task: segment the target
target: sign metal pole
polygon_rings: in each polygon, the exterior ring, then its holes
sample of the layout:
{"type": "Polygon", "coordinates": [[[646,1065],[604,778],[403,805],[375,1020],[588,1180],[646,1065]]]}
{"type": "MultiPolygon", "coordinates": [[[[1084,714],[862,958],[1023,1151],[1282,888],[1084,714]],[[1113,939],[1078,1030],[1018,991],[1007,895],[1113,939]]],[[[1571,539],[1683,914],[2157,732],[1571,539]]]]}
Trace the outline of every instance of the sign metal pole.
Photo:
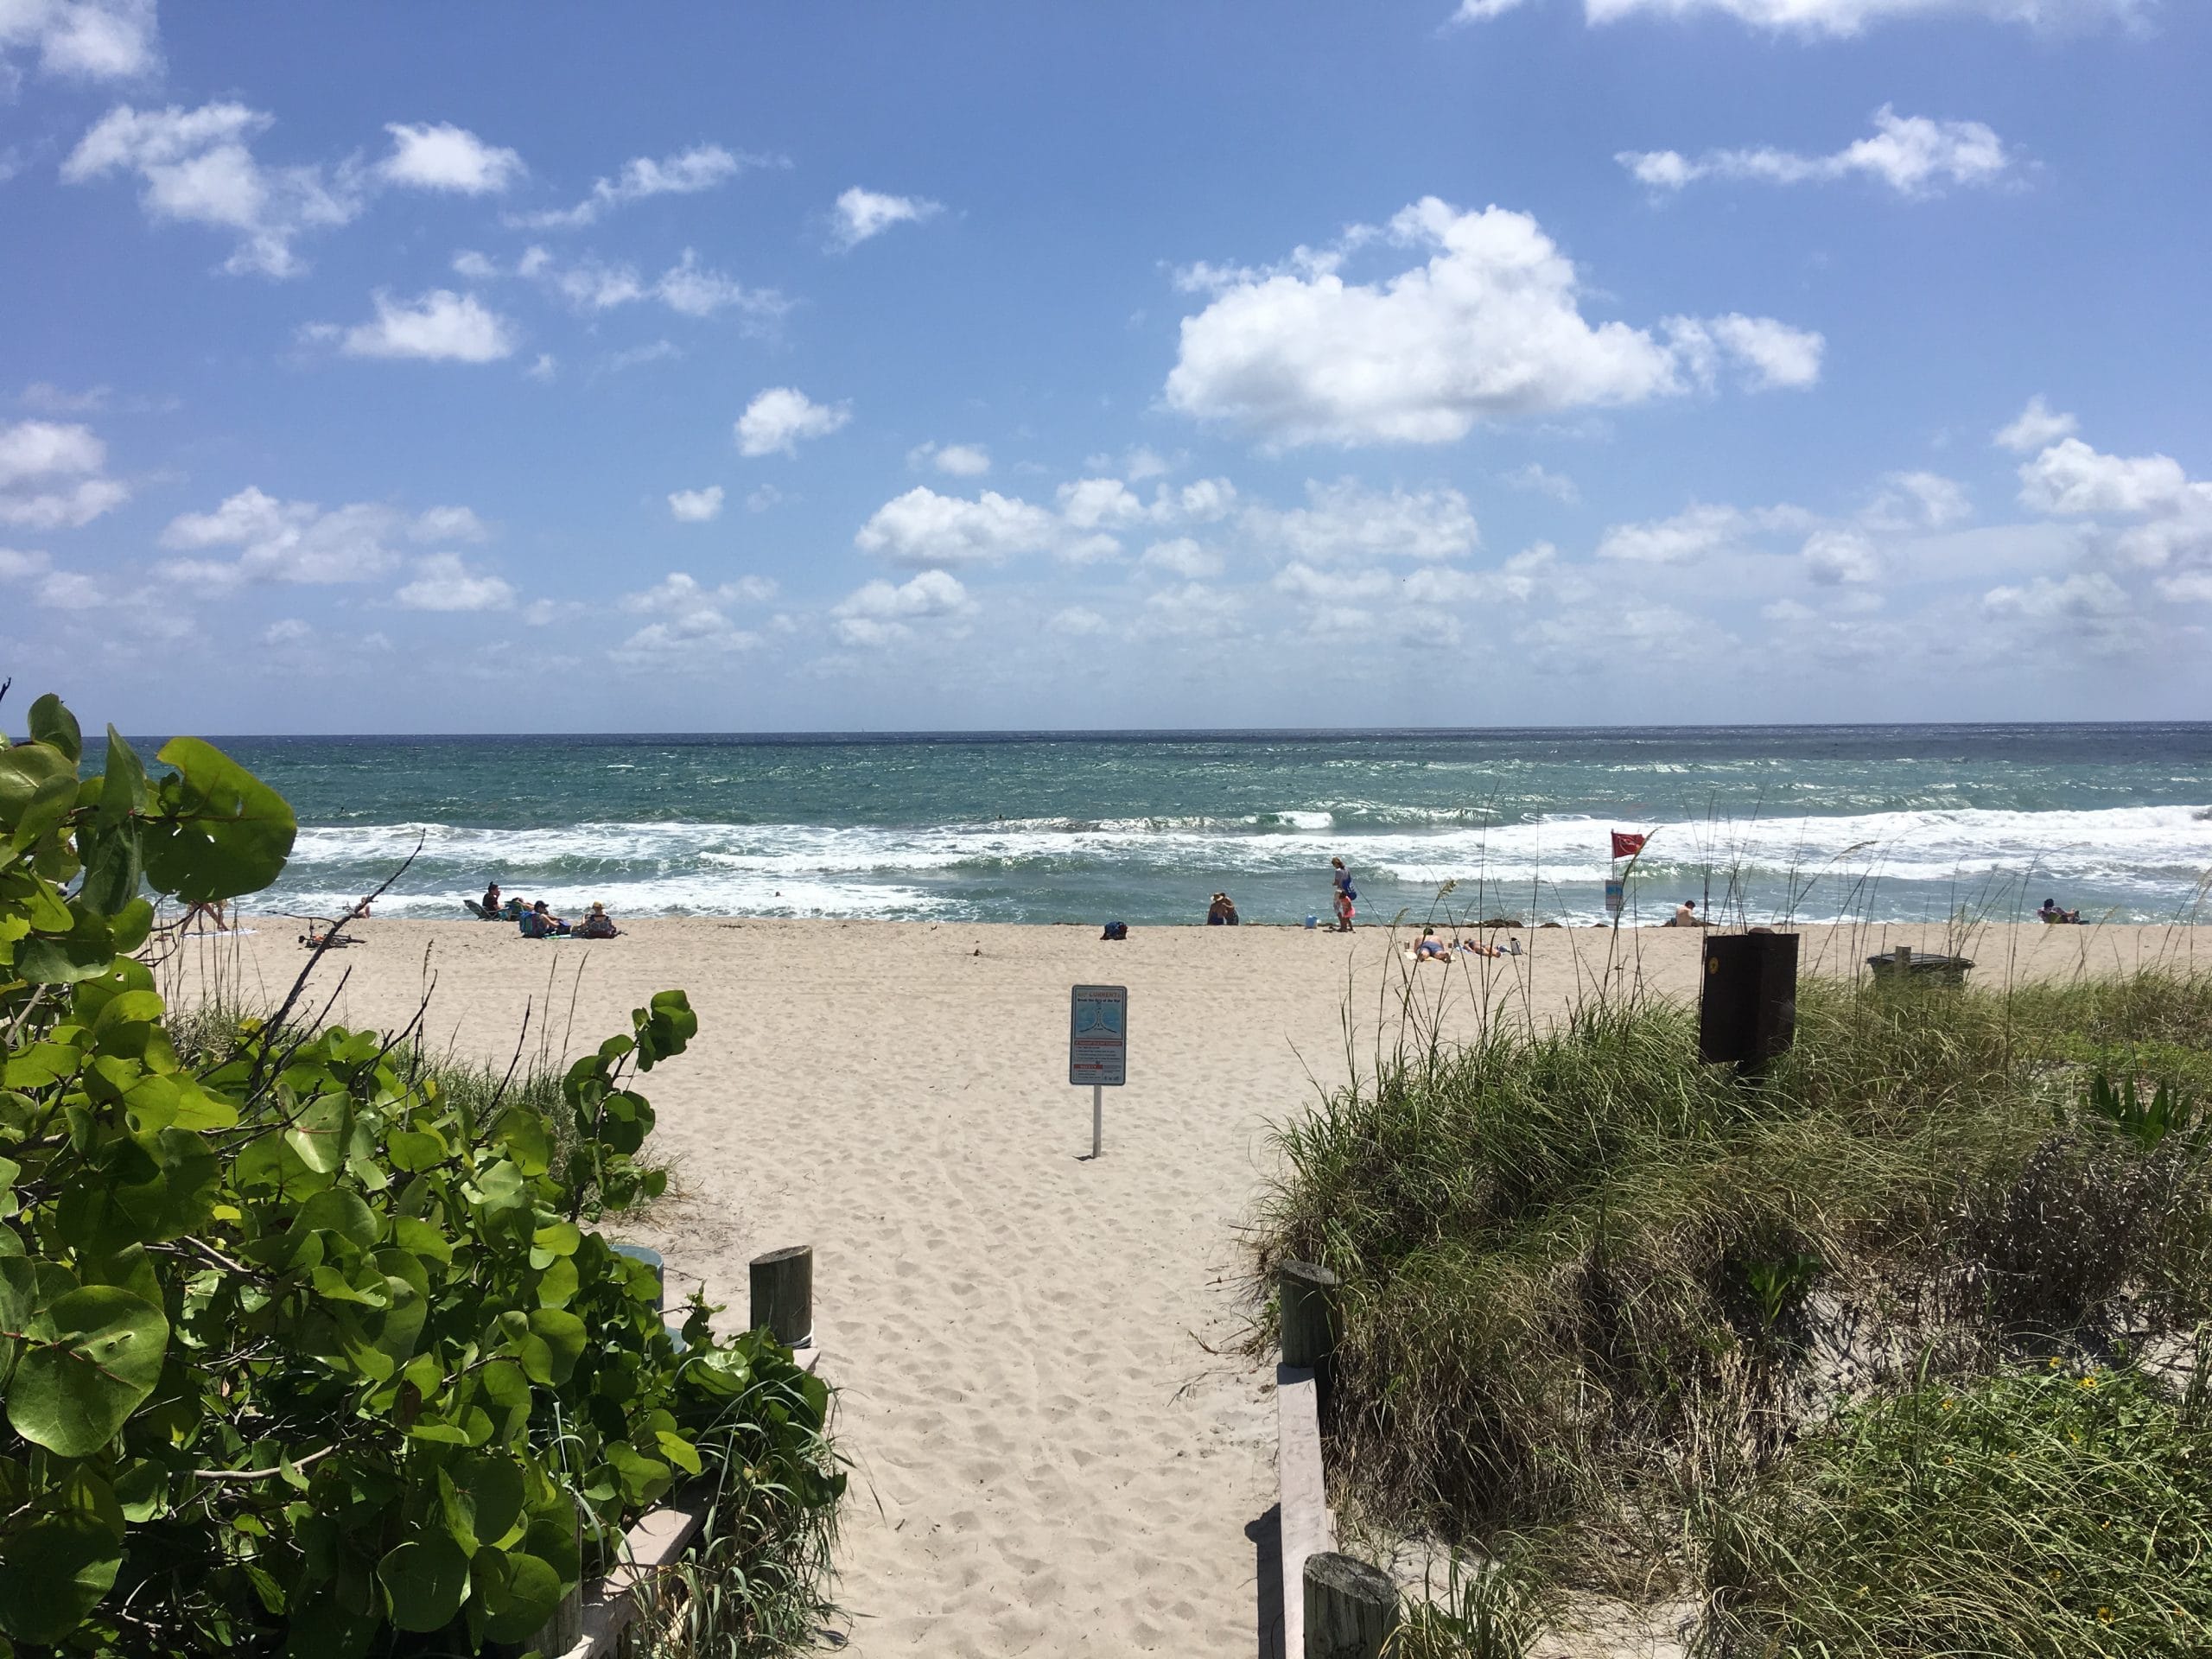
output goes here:
{"type": "Polygon", "coordinates": [[[1126,1083],[1128,994],[1125,986],[1076,986],[1071,992],[1070,1020],[1069,1084],[1091,1085],[1093,1099],[1091,1160],[1098,1159],[1103,1150],[1103,1103],[1105,1086],[1122,1087],[1126,1083]]]}
{"type": "Polygon", "coordinates": [[[1101,1156],[1103,1124],[1103,1084],[1093,1084],[1093,1131],[1091,1156],[1094,1160],[1101,1156]]]}

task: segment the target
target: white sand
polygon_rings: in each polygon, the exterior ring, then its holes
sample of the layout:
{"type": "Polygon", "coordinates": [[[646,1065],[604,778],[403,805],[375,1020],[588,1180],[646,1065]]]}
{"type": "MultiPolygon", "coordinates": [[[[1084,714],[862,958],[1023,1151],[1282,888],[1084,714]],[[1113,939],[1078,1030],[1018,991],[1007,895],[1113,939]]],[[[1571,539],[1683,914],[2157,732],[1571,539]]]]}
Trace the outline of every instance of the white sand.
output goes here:
{"type": "MultiPolygon", "coordinates": [[[[325,957],[315,1006],[346,976],[330,1017],[389,1029],[411,1016],[429,969],[437,983],[425,1028],[433,1045],[505,1061],[529,1002],[562,1052],[597,1043],[658,988],[687,988],[702,1024],[691,1052],[643,1080],[679,1191],[631,1235],[665,1250],[673,1299],[699,1279],[743,1321],[747,1258],[786,1243],[811,1243],[824,1373],[842,1387],[841,1443],[855,1462],[840,1562],[856,1655],[1252,1655],[1262,1618],[1259,1540],[1273,1503],[1271,1376],[1208,1352],[1237,1332],[1238,1230],[1269,1161],[1265,1128],[1346,1075],[1345,1007],[1360,1054],[1371,1053],[1384,979],[1409,971],[1383,932],[1142,928],[1120,945],[1079,927],[695,920],[641,921],[620,941],[531,943],[504,925],[373,921],[355,925],[363,946],[325,957]],[[1065,1084],[1068,987],[1091,980],[1130,987],[1130,1084],[1108,1094],[1104,1158],[1088,1163],[1090,1093],[1065,1084]]],[[[1688,996],[1697,983],[1696,934],[1522,932],[1529,957],[1479,966],[1511,1009],[1549,1016],[1609,980],[1688,996]]],[[[1987,929],[1967,944],[1983,976],[2104,971],[2156,957],[2201,963],[2194,930],[2036,927],[1987,929]]],[[[259,1001],[281,993],[306,957],[281,919],[249,938],[190,940],[170,972],[181,989],[219,972],[259,1001]]],[[[1939,947],[1936,930],[1807,930],[1804,966],[1839,970],[1898,942],[1939,947]]],[[[1431,966],[1416,982],[1449,989],[1451,1025],[1470,1021],[1480,981],[1431,966]]]]}

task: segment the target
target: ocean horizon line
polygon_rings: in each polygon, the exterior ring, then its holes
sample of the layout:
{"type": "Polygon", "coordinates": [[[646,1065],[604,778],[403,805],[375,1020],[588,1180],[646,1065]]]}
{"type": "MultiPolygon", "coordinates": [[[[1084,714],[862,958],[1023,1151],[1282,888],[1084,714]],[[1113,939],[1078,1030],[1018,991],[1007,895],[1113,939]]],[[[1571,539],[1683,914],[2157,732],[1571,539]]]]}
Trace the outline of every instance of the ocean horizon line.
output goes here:
{"type": "MultiPolygon", "coordinates": [[[[639,742],[776,746],[815,745],[1103,742],[1135,743],[1374,741],[1593,734],[1630,738],[1736,734],[1856,734],[2082,732],[2104,730],[2212,733],[2212,720],[2006,721],[1915,721],[1737,722],[1607,725],[1586,723],[1442,726],[1110,728],[1009,728],[748,731],[683,731],[624,730],[517,732],[406,731],[388,732],[191,733],[210,742],[287,742],[381,743],[412,741],[548,743],[639,742]]],[[[155,741],[151,734],[126,734],[135,741],[155,741]]]]}

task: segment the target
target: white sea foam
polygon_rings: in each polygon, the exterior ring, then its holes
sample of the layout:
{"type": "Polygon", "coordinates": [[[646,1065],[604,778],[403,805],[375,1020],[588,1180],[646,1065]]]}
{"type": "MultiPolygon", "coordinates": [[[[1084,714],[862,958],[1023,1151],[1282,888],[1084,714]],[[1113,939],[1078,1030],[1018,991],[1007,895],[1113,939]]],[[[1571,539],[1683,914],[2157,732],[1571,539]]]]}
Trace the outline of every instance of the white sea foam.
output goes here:
{"type": "Polygon", "coordinates": [[[1449,881],[1497,895],[1573,892],[1575,907],[1609,874],[1608,832],[1616,827],[1653,830],[1638,870],[1655,879],[1717,893],[1732,880],[1767,892],[1806,892],[1812,909],[1860,909],[1881,889],[1939,887],[1966,896],[1993,883],[2047,880],[2054,888],[2092,887],[2162,914],[2188,895],[2212,859],[2212,823],[2192,805],[2043,811],[1929,808],[1841,816],[1632,825],[1575,815],[1486,826],[1459,815],[1405,808],[1397,822],[1353,833],[1344,824],[1386,818],[1384,804],[1355,803],[1221,818],[1036,819],[913,827],[598,822],[515,830],[419,823],[303,828],[279,897],[302,909],[347,902],[422,843],[422,854],[384,906],[393,913],[448,914],[490,878],[563,905],[601,899],[632,914],[658,912],[936,916],[976,914],[979,893],[1011,906],[1057,881],[1136,894],[1235,881],[1310,882],[1332,855],[1344,855],[1368,887],[1397,887],[1396,901],[1449,881]]]}

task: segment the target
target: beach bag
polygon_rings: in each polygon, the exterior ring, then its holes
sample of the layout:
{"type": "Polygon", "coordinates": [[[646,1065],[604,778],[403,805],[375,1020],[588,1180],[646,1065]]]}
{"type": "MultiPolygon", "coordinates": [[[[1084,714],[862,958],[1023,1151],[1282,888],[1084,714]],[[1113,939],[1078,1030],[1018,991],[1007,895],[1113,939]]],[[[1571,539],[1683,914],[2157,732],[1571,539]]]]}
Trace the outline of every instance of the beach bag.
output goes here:
{"type": "Polygon", "coordinates": [[[1357,891],[1348,878],[1342,887],[1345,898],[1349,900],[1356,901],[1358,896],[1357,891]]]}
{"type": "Polygon", "coordinates": [[[1127,923],[1117,921],[1109,921],[1105,925],[1101,936],[1102,940],[1125,941],[1129,934],[1127,923]]]}

